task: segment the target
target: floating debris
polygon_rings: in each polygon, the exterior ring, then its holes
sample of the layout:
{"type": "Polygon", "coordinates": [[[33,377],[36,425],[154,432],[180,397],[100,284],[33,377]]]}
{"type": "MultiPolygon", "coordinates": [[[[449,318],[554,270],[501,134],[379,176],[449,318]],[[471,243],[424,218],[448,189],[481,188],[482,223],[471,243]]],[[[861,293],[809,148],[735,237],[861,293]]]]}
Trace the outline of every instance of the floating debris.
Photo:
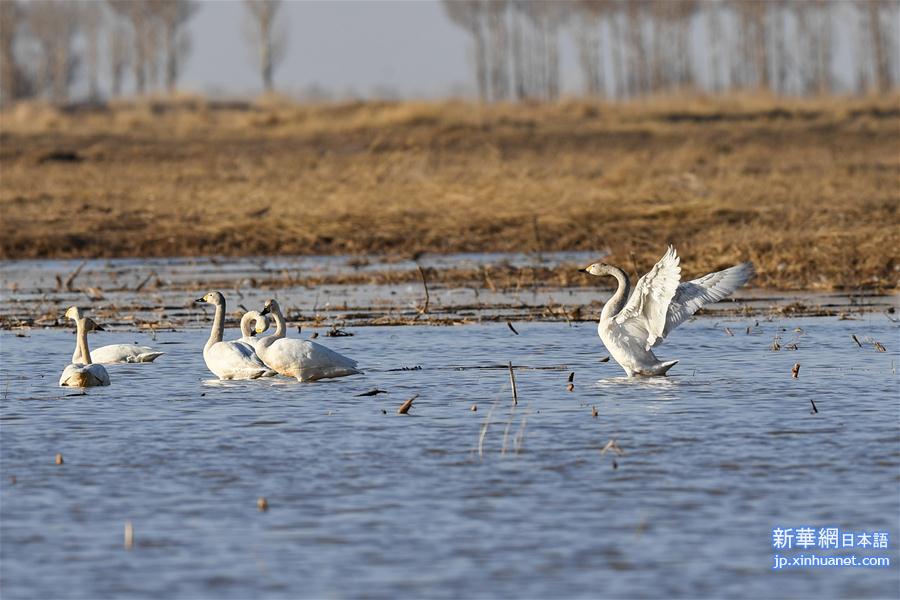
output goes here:
{"type": "Polygon", "coordinates": [[[727,335],[733,337],[734,335],[734,333],[730,328],[726,327],[725,326],[724,330],[727,335]]]}
{"type": "Polygon", "coordinates": [[[570,372],[569,376],[568,377],[568,381],[569,383],[573,383],[575,374],[574,372],[570,372]]]}
{"type": "Polygon", "coordinates": [[[798,378],[799,374],[800,367],[800,363],[795,363],[792,369],[792,377],[794,378],[798,378]]]}
{"type": "Polygon", "coordinates": [[[397,414],[407,414],[409,410],[412,406],[414,401],[418,396],[417,393],[410,398],[402,403],[398,409],[397,414]]]}
{"type": "Polygon", "coordinates": [[[568,383],[566,388],[568,392],[572,392],[574,389],[574,384],[572,383],[568,383]]]}
{"type": "Polygon", "coordinates": [[[131,521],[126,521],[124,525],[124,548],[127,550],[131,550],[134,545],[134,530],[133,525],[131,521]]]}
{"type": "Polygon", "coordinates": [[[797,343],[791,343],[784,346],[785,349],[788,350],[796,351],[799,347],[797,343]]]}
{"type": "Polygon", "coordinates": [[[477,411],[477,406],[476,404],[472,404],[470,408],[470,411],[475,412],[477,411]]]}
{"type": "Polygon", "coordinates": [[[851,334],[851,339],[856,343],[859,348],[862,348],[862,344],[861,343],[855,334],[851,334]]]}
{"type": "Polygon", "coordinates": [[[609,362],[610,358],[608,355],[603,358],[599,359],[600,364],[601,363],[604,363],[609,362]]]}
{"type": "Polygon", "coordinates": [[[876,351],[881,352],[886,352],[886,349],[884,345],[877,341],[874,342],[874,347],[876,351]]]}
{"type": "Polygon", "coordinates": [[[56,465],[60,465],[64,464],[64,459],[62,454],[61,453],[57,453],[55,457],[55,463],[56,465]]]}
{"type": "Polygon", "coordinates": [[[377,388],[373,388],[373,389],[362,393],[356,394],[355,397],[360,397],[373,396],[384,393],[389,393],[385,390],[382,390],[377,388]]]}
{"type": "Polygon", "coordinates": [[[810,402],[812,406],[812,409],[811,414],[814,414],[819,412],[817,408],[815,403],[812,398],[810,398],[810,402]]]}
{"type": "Polygon", "coordinates": [[[592,406],[592,417],[596,418],[597,417],[599,416],[599,413],[597,408],[595,407],[597,406],[592,406]]]}
{"type": "Polygon", "coordinates": [[[10,484],[12,485],[16,485],[17,481],[17,478],[14,476],[10,476],[9,479],[10,484]]]}
{"type": "Polygon", "coordinates": [[[615,439],[610,439],[601,451],[600,451],[602,456],[608,451],[617,455],[624,455],[624,451],[617,443],[615,439]]]}
{"type": "Polygon", "coordinates": [[[355,335],[350,332],[344,330],[337,327],[337,325],[332,325],[331,329],[326,332],[326,336],[331,337],[347,337],[355,335]]]}
{"type": "Polygon", "coordinates": [[[318,336],[318,332],[313,332],[309,337],[309,339],[316,339],[318,336]]]}
{"type": "Polygon", "coordinates": [[[771,345],[770,348],[771,351],[780,351],[781,347],[780,340],[780,336],[775,336],[771,345]]]}
{"type": "Polygon", "coordinates": [[[519,332],[515,329],[510,321],[507,321],[507,325],[510,330],[516,335],[519,335],[519,332]]]}
{"type": "Polygon", "coordinates": [[[259,497],[257,500],[257,507],[260,512],[266,512],[269,507],[266,497],[259,497]]]}

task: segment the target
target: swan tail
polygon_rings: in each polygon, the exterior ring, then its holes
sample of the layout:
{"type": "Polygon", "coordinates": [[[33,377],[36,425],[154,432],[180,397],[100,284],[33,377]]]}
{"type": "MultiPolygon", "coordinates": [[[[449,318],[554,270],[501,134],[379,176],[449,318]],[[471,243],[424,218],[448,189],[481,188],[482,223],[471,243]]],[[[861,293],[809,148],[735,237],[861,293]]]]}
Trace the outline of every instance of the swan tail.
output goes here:
{"type": "Polygon", "coordinates": [[[144,363],[148,362],[152,362],[159,357],[165,354],[165,352],[158,352],[154,351],[141,354],[134,358],[134,362],[144,363]]]}
{"type": "Polygon", "coordinates": [[[647,369],[643,369],[634,372],[635,375],[642,376],[665,376],[669,370],[679,362],[678,360],[674,360],[670,361],[666,361],[660,362],[647,369]]]}

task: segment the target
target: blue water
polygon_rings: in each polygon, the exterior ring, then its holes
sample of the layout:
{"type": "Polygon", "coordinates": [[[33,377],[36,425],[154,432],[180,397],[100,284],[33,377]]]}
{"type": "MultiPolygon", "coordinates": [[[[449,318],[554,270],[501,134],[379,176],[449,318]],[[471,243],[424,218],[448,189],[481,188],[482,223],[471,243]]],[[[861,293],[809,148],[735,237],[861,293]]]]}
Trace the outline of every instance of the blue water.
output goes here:
{"type": "MultiPolygon", "coordinates": [[[[360,361],[366,375],[308,385],[284,379],[221,383],[212,381],[200,354],[206,331],[162,332],[154,342],[140,332],[92,334],[92,345],[139,340],[167,351],[155,364],[110,366],[112,385],[82,394],[55,386],[74,346],[71,331],[45,330],[0,334],[0,590],[3,598],[104,598],[585,597],[897,598],[900,593],[900,429],[899,328],[880,313],[853,321],[819,318],[770,321],[700,319],[683,325],[659,350],[660,357],[681,359],[667,380],[626,380],[615,362],[598,362],[606,354],[591,324],[517,323],[518,337],[503,324],[444,327],[353,328],[354,336],[317,340],[360,361]],[[891,568],[772,571],[774,553],[772,542],[772,529],[803,526],[890,532],[889,549],[855,554],[891,557],[891,568]],[[456,369],[500,364],[517,364],[518,406],[512,406],[508,372],[502,369],[456,369]],[[134,524],[135,548],[123,549],[124,522],[134,524]],[[770,351],[775,334],[800,349],[770,351]],[[396,415],[400,403],[419,393],[409,415],[396,415]],[[625,454],[599,451],[612,439],[625,454]],[[377,387],[390,393],[367,397],[354,395],[377,387]],[[565,390],[569,371],[575,371],[574,392],[565,390]],[[256,510],[259,496],[268,498],[269,511],[256,510]],[[878,353],[867,338],[882,342],[889,352],[878,353]],[[790,377],[795,362],[802,363],[798,379],[790,377]]],[[[847,555],[852,551],[809,549],[823,556],[847,555]]]]}

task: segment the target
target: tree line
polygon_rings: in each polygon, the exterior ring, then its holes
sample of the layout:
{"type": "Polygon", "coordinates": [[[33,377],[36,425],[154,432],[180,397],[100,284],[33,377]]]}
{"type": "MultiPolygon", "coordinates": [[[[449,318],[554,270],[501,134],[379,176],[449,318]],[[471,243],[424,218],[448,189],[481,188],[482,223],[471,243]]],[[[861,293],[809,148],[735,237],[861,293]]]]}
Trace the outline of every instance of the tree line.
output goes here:
{"type": "MultiPolygon", "coordinates": [[[[88,98],[116,97],[125,93],[126,80],[130,80],[132,92],[139,95],[158,90],[175,91],[184,64],[191,50],[191,38],[188,25],[200,6],[196,0],[0,0],[0,100],[7,102],[27,98],[43,98],[58,103],[68,102],[78,78],[87,83],[88,98]],[[108,89],[101,90],[101,78],[108,83],[108,89]]],[[[288,31],[278,19],[283,0],[244,0],[245,18],[242,24],[245,37],[257,63],[262,83],[266,90],[272,90],[274,69],[285,57],[288,31]]]]}
{"type": "Polygon", "coordinates": [[[900,79],[898,32],[900,25],[900,0],[442,0],[447,18],[467,32],[470,39],[475,82],[481,101],[554,100],[560,95],[560,38],[569,34],[577,50],[584,95],[618,99],[683,90],[729,91],[738,90],[761,90],[778,94],[809,95],[851,91],[883,93],[896,88],[900,79]],[[853,73],[839,72],[835,59],[840,37],[850,48],[853,73]]]}
{"type": "MultiPolygon", "coordinates": [[[[554,100],[561,94],[561,39],[567,35],[576,49],[585,96],[622,99],[681,90],[731,91],[759,90],[780,94],[811,95],[850,91],[884,93],[900,85],[900,0],[442,0],[446,16],[465,31],[470,39],[475,83],[481,101],[554,100]],[[849,53],[850,70],[837,68],[836,53],[849,53]]],[[[190,22],[199,7],[198,0],[0,0],[0,102],[39,97],[60,103],[68,102],[78,81],[83,82],[91,99],[121,96],[127,89],[137,95],[160,90],[175,91],[185,62],[191,50],[190,22]]],[[[273,90],[275,68],[285,59],[288,37],[282,0],[244,0],[243,33],[257,65],[262,87],[273,90]]]]}

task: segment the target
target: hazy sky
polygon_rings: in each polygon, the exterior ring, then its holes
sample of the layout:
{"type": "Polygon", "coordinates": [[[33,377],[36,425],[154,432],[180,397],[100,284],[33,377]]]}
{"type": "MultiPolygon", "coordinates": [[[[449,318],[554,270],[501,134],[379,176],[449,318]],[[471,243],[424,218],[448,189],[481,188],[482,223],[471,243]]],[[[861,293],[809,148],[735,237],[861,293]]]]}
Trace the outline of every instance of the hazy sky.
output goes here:
{"type": "MultiPolygon", "coordinates": [[[[446,19],[441,2],[434,0],[294,0],[286,3],[282,10],[289,29],[288,55],[275,74],[276,88],[286,92],[298,92],[315,83],[341,96],[351,92],[369,97],[380,88],[392,89],[406,97],[434,97],[474,90],[469,35],[446,19]]],[[[241,1],[205,0],[190,23],[193,45],[180,84],[186,90],[229,94],[258,92],[262,85],[241,24],[247,18],[241,1]]],[[[567,39],[562,39],[564,88],[578,85],[574,54],[567,39]]]]}
{"type": "MultiPolygon", "coordinates": [[[[276,88],[294,93],[315,83],[340,95],[349,92],[370,96],[378,87],[391,88],[406,96],[438,96],[457,86],[470,86],[471,76],[466,54],[468,43],[467,35],[447,21],[440,2],[387,0],[349,1],[328,0],[286,2],[282,10],[289,31],[288,54],[275,74],[276,88]]],[[[240,1],[205,0],[190,24],[193,40],[193,49],[183,72],[182,87],[197,91],[239,93],[259,91],[261,84],[244,32],[245,8],[240,1]]]]}

